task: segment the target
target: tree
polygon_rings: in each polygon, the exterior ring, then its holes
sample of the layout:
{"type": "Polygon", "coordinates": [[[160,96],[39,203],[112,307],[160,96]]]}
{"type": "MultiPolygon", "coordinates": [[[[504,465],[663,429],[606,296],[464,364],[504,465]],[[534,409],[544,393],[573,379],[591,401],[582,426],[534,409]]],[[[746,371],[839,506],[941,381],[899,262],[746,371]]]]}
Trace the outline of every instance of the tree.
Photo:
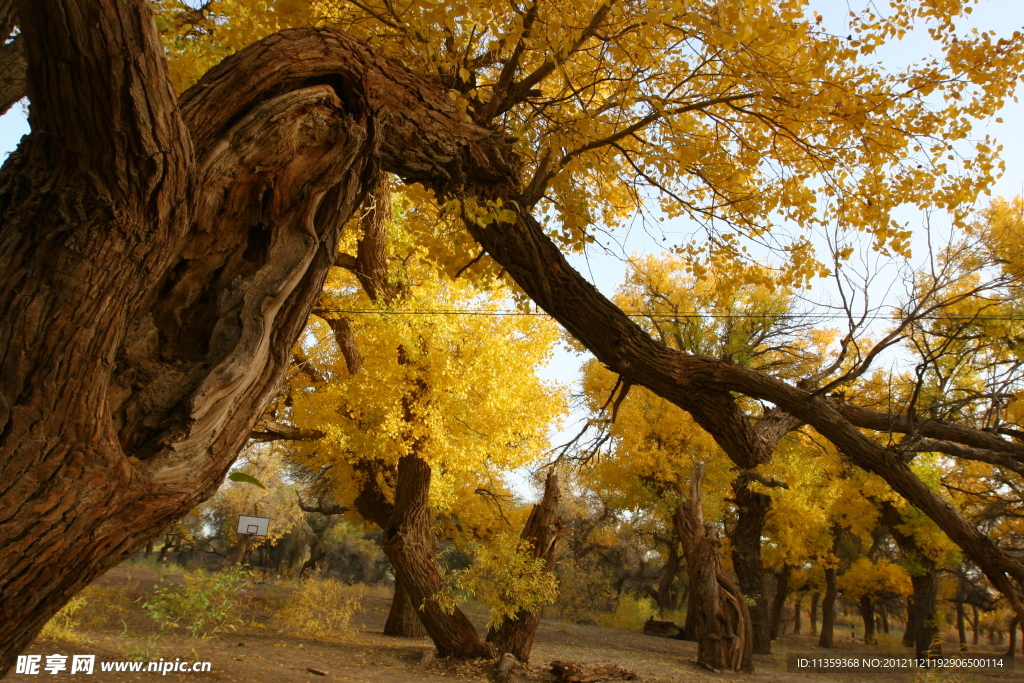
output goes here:
{"type": "MultiPolygon", "coordinates": [[[[496,276],[502,270],[625,382],[646,386],[690,412],[738,465],[762,463],[769,455],[730,391],[767,401],[815,428],[856,464],[878,474],[947,532],[1024,615],[1011,579],[1024,580],[1024,566],[948,507],[894,453],[859,430],[910,430],[906,418],[857,408],[747,368],[662,347],[574,272],[535,215],[558,216],[562,245],[582,245],[595,238],[587,227],[596,214],[615,220],[636,205],[635,178],[665,191],[669,210],[725,220],[743,234],[763,235],[774,212],[806,225],[835,220],[871,230],[879,245],[906,246],[888,214],[899,203],[950,206],[957,221],[995,169],[994,148],[984,141],[973,147],[966,172],[951,175],[939,160],[970,131],[971,118],[996,111],[1014,84],[1022,37],[960,36],[952,23],[961,5],[899,4],[887,19],[866,13],[853,20],[854,42],[823,33],[791,3],[669,5],[567,4],[513,15],[477,6],[456,26],[445,3],[410,12],[418,27],[377,7],[362,15],[346,5],[336,24],[362,33],[363,41],[330,28],[296,29],[268,36],[222,61],[176,99],[148,4],[142,0],[17,0],[14,5],[24,51],[32,131],[0,171],[0,392],[0,452],[3,462],[0,580],[0,671],[72,594],[214,491],[274,392],[335,255],[339,233],[385,170],[433,192],[493,260],[478,267],[496,276]],[[940,61],[891,75],[855,61],[917,20],[931,22],[940,61]],[[823,181],[831,194],[827,206],[817,212],[810,192],[823,181]],[[924,94],[950,98],[937,116],[924,94]],[[685,46],[693,57],[671,56],[685,46]]],[[[1011,460],[1022,456],[1018,445],[968,426],[914,422],[923,435],[1011,460]]],[[[806,240],[795,238],[790,273],[798,280],[817,270],[806,240]]],[[[713,262],[736,254],[734,233],[715,233],[708,243],[713,262]]]]}
{"type": "MultiPolygon", "coordinates": [[[[501,315],[505,294],[499,289],[483,293],[464,281],[451,282],[423,267],[422,247],[404,245],[395,233],[397,272],[382,271],[379,286],[370,283],[369,268],[353,268],[360,281],[341,272],[332,276],[305,335],[302,367],[293,369],[281,410],[299,431],[322,433],[324,438],[294,443],[292,460],[316,475],[315,486],[385,532],[385,548],[396,574],[396,591],[386,629],[391,635],[411,635],[409,625],[428,614],[433,621],[423,624],[441,652],[460,653],[471,646],[446,640],[457,634],[480,645],[465,616],[452,604],[447,616],[432,603],[444,580],[436,566],[428,589],[416,585],[406,568],[415,561],[420,567],[434,563],[434,528],[403,527],[419,541],[387,542],[407,514],[395,493],[411,483],[403,480],[403,458],[415,458],[417,467],[404,470],[430,477],[415,483],[429,499],[431,511],[448,516],[447,527],[462,527],[459,536],[484,540],[501,527],[503,513],[490,510],[483,495],[502,494],[502,474],[534,462],[547,448],[547,431],[563,409],[556,387],[538,380],[535,369],[547,358],[558,333],[549,321],[534,317],[501,315]],[[396,295],[374,297],[375,289],[383,290],[391,280],[396,295]],[[440,625],[448,617],[462,625],[447,630],[440,625]]],[[[527,643],[517,645],[517,653],[530,651],[527,643]]],[[[365,236],[356,251],[365,253],[365,236]]]]}

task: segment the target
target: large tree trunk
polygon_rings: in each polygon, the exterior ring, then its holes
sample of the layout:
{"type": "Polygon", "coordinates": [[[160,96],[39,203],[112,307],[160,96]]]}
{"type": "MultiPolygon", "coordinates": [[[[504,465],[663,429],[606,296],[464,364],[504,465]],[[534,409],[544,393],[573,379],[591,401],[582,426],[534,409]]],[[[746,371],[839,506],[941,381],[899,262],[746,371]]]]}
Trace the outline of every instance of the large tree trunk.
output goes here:
{"type": "Polygon", "coordinates": [[[753,638],[750,614],[741,590],[721,568],[719,533],[714,524],[704,522],[700,494],[700,485],[705,464],[699,463],[690,482],[689,500],[682,503],[673,516],[675,528],[684,548],[690,583],[688,608],[694,615],[695,639],[698,643],[697,662],[708,669],[753,672],[753,638]]]}
{"type": "MultiPolygon", "coordinates": [[[[381,491],[378,478],[384,472],[397,474],[394,468],[377,461],[364,461],[356,464],[356,470],[362,478],[359,485],[359,493],[354,501],[356,509],[364,518],[374,523],[383,530],[387,530],[394,515],[394,506],[381,491]]],[[[421,637],[428,634],[420,619],[419,605],[414,602],[401,576],[396,569],[394,593],[391,605],[384,629],[384,635],[399,637],[421,637]]]]}
{"type": "Polygon", "coordinates": [[[321,85],[275,95],[206,129],[199,143],[185,129],[212,109],[230,109],[230,101],[197,93],[184,113],[174,99],[151,13],[136,0],[34,0],[17,3],[28,66],[32,131],[0,171],[0,451],[0,647],[0,674],[65,601],[216,490],[284,373],[291,351],[328,272],[342,227],[371,188],[373,139],[364,105],[341,100],[331,87],[321,85]]]}
{"type": "Polygon", "coordinates": [[[396,573],[396,578],[405,584],[413,604],[419,606],[420,619],[442,658],[449,656],[469,659],[494,657],[494,648],[489,644],[481,641],[475,628],[463,612],[454,606],[449,613],[438,601],[438,596],[444,586],[444,580],[435,559],[435,540],[432,528],[433,518],[428,499],[432,469],[425,461],[410,453],[399,460],[393,519],[384,533],[383,548],[396,573]]]}
{"type": "Polygon", "coordinates": [[[383,631],[384,635],[399,637],[419,638],[425,636],[427,632],[420,619],[417,606],[413,601],[402,579],[396,574],[393,599],[383,631]]]}
{"type": "Polygon", "coordinates": [[[776,589],[773,600],[770,619],[770,636],[772,640],[778,639],[780,628],[782,622],[782,616],[785,603],[789,590],[789,579],[792,572],[792,565],[785,564],[778,574],[776,584],[776,589]]]}
{"type": "Polygon", "coordinates": [[[732,483],[733,499],[737,509],[737,521],[732,534],[732,556],[734,569],[744,595],[750,602],[750,612],[752,624],[754,654],[771,654],[771,636],[769,605],[764,583],[764,574],[761,559],[761,541],[764,527],[771,504],[771,497],[763,493],[751,490],[749,485],[752,480],[746,473],[741,473],[732,483]]]}
{"type": "MultiPolygon", "coordinates": [[[[540,503],[534,506],[521,534],[522,539],[529,541],[532,547],[532,557],[545,560],[545,571],[554,572],[556,544],[565,534],[563,522],[558,510],[560,498],[557,474],[553,469],[546,478],[544,495],[540,503]]],[[[511,653],[519,662],[528,663],[534,637],[543,611],[543,604],[530,611],[522,610],[511,618],[504,621],[495,629],[490,629],[486,641],[494,646],[498,654],[511,653]]]]}

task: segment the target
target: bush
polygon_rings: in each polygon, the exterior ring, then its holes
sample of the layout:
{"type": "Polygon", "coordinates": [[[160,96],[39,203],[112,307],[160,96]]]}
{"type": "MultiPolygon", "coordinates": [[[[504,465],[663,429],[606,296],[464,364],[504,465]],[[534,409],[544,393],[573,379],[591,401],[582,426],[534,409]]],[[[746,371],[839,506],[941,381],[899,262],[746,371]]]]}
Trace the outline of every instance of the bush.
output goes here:
{"type": "Polygon", "coordinates": [[[600,614],[596,616],[595,620],[598,625],[626,630],[641,631],[645,622],[659,611],[649,596],[637,597],[623,593],[617,600],[614,612],[607,614],[600,614]]]}
{"type": "Polygon", "coordinates": [[[45,625],[40,633],[40,637],[48,639],[61,640],[67,642],[84,642],[84,638],[75,632],[75,628],[79,625],[79,621],[74,618],[75,613],[87,604],[86,597],[76,596],[61,608],[45,625]]]}
{"type": "Polygon", "coordinates": [[[216,573],[208,573],[201,571],[185,573],[185,585],[176,589],[164,583],[163,578],[151,598],[142,605],[143,610],[164,628],[176,628],[184,626],[191,636],[204,638],[221,631],[233,630],[244,621],[237,613],[241,600],[241,591],[249,585],[250,571],[239,567],[231,567],[216,573]]]}
{"type": "Polygon", "coordinates": [[[277,616],[277,625],[281,630],[314,638],[337,638],[346,636],[352,632],[351,620],[355,613],[361,611],[360,602],[363,592],[360,587],[348,586],[333,578],[314,576],[301,581],[299,587],[286,605],[277,616]]]}

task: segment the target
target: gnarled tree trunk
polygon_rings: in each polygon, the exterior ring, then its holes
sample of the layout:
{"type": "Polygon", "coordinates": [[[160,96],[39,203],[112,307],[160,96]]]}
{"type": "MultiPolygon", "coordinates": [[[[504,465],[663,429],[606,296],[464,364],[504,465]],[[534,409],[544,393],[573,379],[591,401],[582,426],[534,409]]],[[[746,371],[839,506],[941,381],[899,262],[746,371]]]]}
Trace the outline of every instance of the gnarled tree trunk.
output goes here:
{"type": "Polygon", "coordinates": [[[710,669],[749,672],[753,670],[753,638],[750,614],[741,590],[721,568],[720,545],[717,528],[703,519],[700,495],[700,484],[705,464],[699,463],[690,482],[689,500],[680,505],[673,516],[673,521],[685,552],[690,583],[688,609],[694,613],[695,639],[698,643],[698,663],[710,669]]]}
{"type": "MultiPolygon", "coordinates": [[[[532,547],[532,557],[545,560],[545,571],[554,572],[556,542],[566,534],[558,509],[560,498],[557,473],[553,470],[546,476],[545,491],[541,502],[534,506],[521,534],[522,539],[529,541],[532,547]]],[[[498,654],[511,653],[519,662],[528,663],[532,645],[543,610],[542,605],[530,611],[522,610],[511,618],[506,620],[495,629],[490,629],[486,641],[494,646],[498,654]]]]}
{"type": "Polygon", "coordinates": [[[923,552],[912,535],[904,533],[901,529],[906,523],[900,511],[890,502],[886,501],[878,504],[881,515],[880,521],[888,528],[910,569],[912,592],[908,599],[906,627],[902,639],[904,646],[914,646],[917,658],[923,658],[942,650],[935,642],[939,629],[937,608],[938,580],[935,562],[923,552]]]}
{"type": "Polygon", "coordinates": [[[312,86],[272,96],[205,129],[202,142],[189,135],[190,122],[227,103],[198,93],[183,113],[171,90],[153,20],[145,5],[134,0],[18,2],[28,67],[32,131],[0,171],[0,469],[0,672],[6,671],[51,615],[78,591],[216,490],[285,371],[291,350],[323,285],[342,228],[372,186],[374,134],[357,95],[344,102],[330,86],[312,86]]]}

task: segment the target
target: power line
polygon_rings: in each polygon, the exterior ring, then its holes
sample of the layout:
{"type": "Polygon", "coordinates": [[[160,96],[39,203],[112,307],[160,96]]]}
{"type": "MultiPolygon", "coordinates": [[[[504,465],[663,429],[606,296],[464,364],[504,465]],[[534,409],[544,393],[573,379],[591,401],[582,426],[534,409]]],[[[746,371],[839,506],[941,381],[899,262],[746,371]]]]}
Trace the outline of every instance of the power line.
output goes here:
{"type": "MultiPolygon", "coordinates": [[[[354,309],[317,309],[317,315],[323,313],[345,315],[406,315],[459,316],[522,317],[551,317],[548,313],[541,311],[523,311],[511,309],[500,310],[480,309],[444,309],[400,310],[354,309]]],[[[795,320],[799,321],[818,320],[847,320],[848,316],[842,313],[780,314],[708,314],[696,312],[676,313],[671,314],[630,311],[622,311],[627,317],[669,321],[684,319],[689,320],[718,319],[795,320]]],[[[990,322],[1018,322],[1024,319],[1008,315],[951,316],[931,315],[918,318],[925,321],[990,322]]],[[[890,315],[874,314],[865,316],[854,315],[853,318],[858,321],[899,320],[890,315]]]]}

